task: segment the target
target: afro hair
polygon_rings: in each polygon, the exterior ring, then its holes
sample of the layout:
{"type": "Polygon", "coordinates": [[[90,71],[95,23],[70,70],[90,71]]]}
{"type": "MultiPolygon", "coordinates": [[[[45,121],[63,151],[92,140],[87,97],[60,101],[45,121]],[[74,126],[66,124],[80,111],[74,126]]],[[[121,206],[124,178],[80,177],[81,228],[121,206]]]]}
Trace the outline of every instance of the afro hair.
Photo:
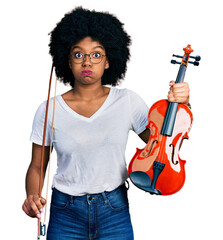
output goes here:
{"type": "Polygon", "coordinates": [[[95,41],[99,41],[104,46],[109,62],[109,68],[105,70],[102,79],[102,85],[107,85],[117,86],[124,77],[127,69],[127,62],[130,57],[129,45],[132,43],[130,37],[123,28],[124,24],[119,21],[116,17],[106,12],[99,12],[87,10],[79,7],[66,14],[49,35],[51,35],[49,45],[50,49],[50,53],[53,59],[53,65],[55,68],[57,78],[65,84],[70,84],[71,87],[74,87],[74,77],[68,63],[69,56],[71,47],[86,37],[90,37],[95,41]]]}

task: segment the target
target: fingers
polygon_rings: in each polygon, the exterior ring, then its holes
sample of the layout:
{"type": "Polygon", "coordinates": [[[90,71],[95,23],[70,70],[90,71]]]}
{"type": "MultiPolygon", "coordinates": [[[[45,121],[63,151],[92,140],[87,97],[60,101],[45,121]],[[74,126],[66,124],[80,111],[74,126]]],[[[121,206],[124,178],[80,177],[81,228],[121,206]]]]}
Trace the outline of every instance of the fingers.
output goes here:
{"type": "Polygon", "coordinates": [[[169,86],[173,86],[175,83],[176,82],[172,80],[171,82],[170,80],[169,86]]]}
{"type": "Polygon", "coordinates": [[[42,205],[45,206],[46,202],[46,200],[45,199],[41,197],[41,199],[40,200],[42,205]]]}
{"type": "Polygon", "coordinates": [[[169,85],[170,85],[170,89],[168,93],[168,101],[173,102],[188,104],[189,102],[189,95],[190,91],[189,86],[187,82],[180,83],[176,83],[173,81],[171,81],[169,85]]]}
{"type": "Polygon", "coordinates": [[[31,213],[31,209],[28,209],[27,205],[25,203],[25,201],[22,207],[23,211],[29,216],[31,217],[35,217],[35,213],[32,211],[31,213]]]}
{"type": "Polygon", "coordinates": [[[39,218],[41,217],[40,215],[43,211],[43,207],[45,206],[46,200],[43,198],[40,199],[38,194],[34,194],[36,195],[29,195],[27,199],[25,200],[23,205],[22,208],[25,213],[29,216],[31,217],[35,217],[39,218]]]}

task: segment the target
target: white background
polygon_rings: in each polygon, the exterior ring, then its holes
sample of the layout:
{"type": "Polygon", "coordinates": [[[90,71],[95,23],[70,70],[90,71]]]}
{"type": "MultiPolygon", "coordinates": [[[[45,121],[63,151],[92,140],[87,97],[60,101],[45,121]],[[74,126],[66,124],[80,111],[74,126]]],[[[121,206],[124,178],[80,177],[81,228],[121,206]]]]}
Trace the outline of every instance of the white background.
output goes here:
{"type": "MultiPolygon", "coordinates": [[[[194,116],[194,121],[189,140],[184,142],[180,154],[182,159],[187,160],[186,169],[187,176],[185,185],[181,191],[174,195],[166,197],[160,196],[153,196],[138,189],[131,184],[129,196],[131,214],[136,240],[161,239],[171,240],[202,239],[223,239],[222,226],[223,207],[222,184],[222,172],[223,168],[222,149],[223,120],[222,103],[222,58],[223,54],[222,45],[223,41],[222,30],[223,17],[221,1],[191,0],[184,1],[174,0],[140,0],[136,1],[70,0],[44,0],[32,1],[28,0],[1,1],[0,12],[0,40],[1,92],[0,97],[1,171],[0,177],[1,195],[0,201],[1,211],[1,235],[6,234],[4,239],[20,239],[27,240],[36,239],[37,223],[36,219],[31,219],[23,213],[21,207],[25,197],[25,176],[31,157],[31,144],[29,140],[34,114],[39,104],[46,99],[51,65],[51,58],[48,53],[49,33],[66,13],[76,6],[83,6],[90,9],[106,11],[114,14],[125,24],[125,28],[132,38],[131,55],[125,82],[121,86],[134,90],[151,106],[154,102],[167,96],[169,80],[175,80],[179,66],[170,64],[172,54],[183,54],[182,48],[191,43],[195,55],[201,55],[202,60],[199,67],[189,66],[186,75],[185,81],[189,82],[191,90],[191,103],[194,116]]],[[[134,133],[130,133],[126,154],[127,165],[135,152],[136,147],[141,148],[145,145],[134,133]]],[[[62,93],[69,89],[59,84],[57,94],[62,93]]],[[[51,176],[55,172],[55,152],[52,157],[53,165],[51,176]]]]}

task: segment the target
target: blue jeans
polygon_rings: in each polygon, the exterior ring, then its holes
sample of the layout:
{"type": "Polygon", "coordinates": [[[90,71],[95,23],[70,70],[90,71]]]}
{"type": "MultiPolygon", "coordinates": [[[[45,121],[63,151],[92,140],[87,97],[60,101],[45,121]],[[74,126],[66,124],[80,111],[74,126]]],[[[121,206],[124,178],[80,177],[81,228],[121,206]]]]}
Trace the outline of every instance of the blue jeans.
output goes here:
{"type": "Polygon", "coordinates": [[[130,216],[127,195],[127,189],[124,184],[111,192],[105,192],[98,194],[89,194],[82,196],[72,196],[61,192],[54,188],[53,191],[51,204],[49,225],[47,233],[47,240],[69,240],[80,239],[91,240],[95,239],[100,240],[134,240],[133,231],[130,216]]]}

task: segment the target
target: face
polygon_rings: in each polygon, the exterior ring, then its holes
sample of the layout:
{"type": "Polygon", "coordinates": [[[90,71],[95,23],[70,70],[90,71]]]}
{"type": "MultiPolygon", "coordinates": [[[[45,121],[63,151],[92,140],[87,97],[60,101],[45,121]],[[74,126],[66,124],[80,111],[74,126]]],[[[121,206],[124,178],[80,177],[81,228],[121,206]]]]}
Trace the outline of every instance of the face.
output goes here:
{"type": "Polygon", "coordinates": [[[106,54],[104,47],[97,41],[93,41],[91,37],[86,37],[76,44],[73,45],[70,52],[71,56],[69,60],[69,65],[71,69],[75,79],[75,84],[88,85],[90,84],[101,83],[101,78],[103,74],[105,69],[109,68],[109,63],[107,57],[103,56],[101,62],[99,63],[92,63],[90,59],[89,55],[85,55],[84,60],[82,63],[75,63],[75,61],[78,62],[81,57],[85,54],[89,54],[93,53],[92,57],[96,58],[101,55],[107,55],[106,54]]]}

